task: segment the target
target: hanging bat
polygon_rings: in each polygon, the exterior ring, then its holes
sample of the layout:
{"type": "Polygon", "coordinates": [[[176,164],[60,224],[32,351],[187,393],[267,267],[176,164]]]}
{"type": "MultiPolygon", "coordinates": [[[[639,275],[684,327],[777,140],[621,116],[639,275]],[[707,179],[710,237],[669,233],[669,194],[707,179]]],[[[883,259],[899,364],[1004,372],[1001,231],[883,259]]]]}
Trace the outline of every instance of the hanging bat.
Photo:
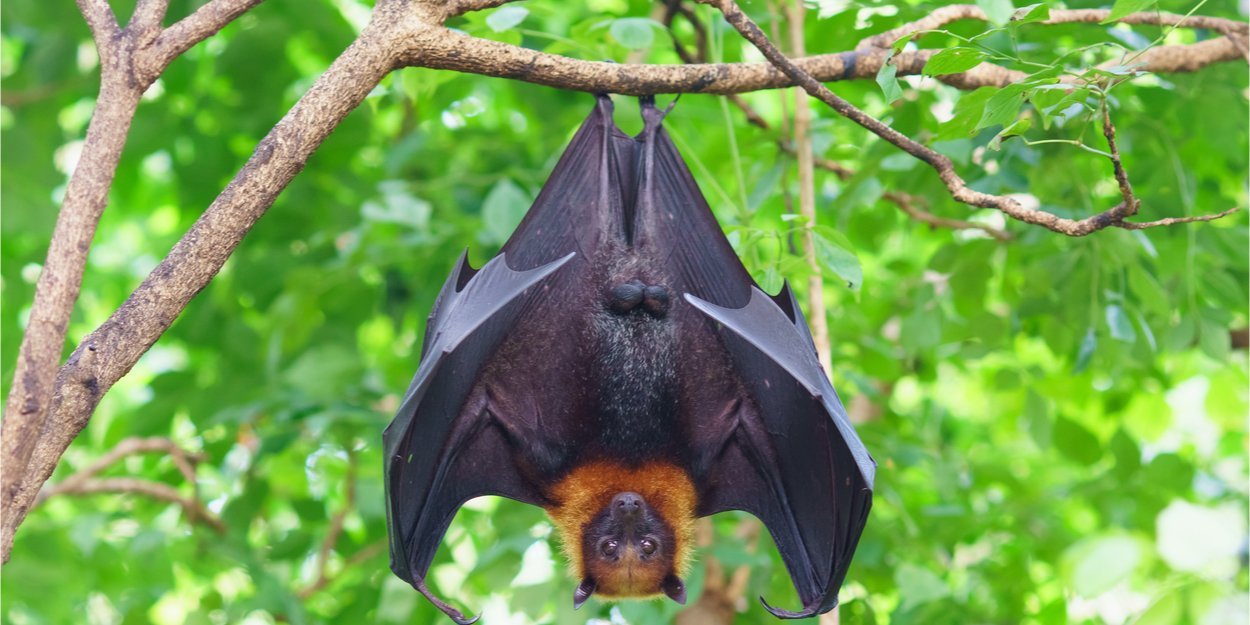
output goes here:
{"type": "Polygon", "coordinates": [[[643,98],[644,130],[635,139],[613,125],[611,99],[600,95],[535,202],[498,256],[475,271],[462,256],[430,314],[419,367],[394,420],[384,433],[391,569],[459,624],[474,622],[428,590],[424,578],[453,515],[465,501],[481,495],[498,495],[543,507],[552,519],[578,582],[572,602],[578,608],[592,595],[607,599],[665,595],[682,604],[687,598],[682,577],[692,557],[694,519],[728,510],[744,510],[760,518],[771,533],[803,605],[797,612],[763,605],[778,618],[804,618],[832,609],[869,512],[875,464],[852,428],[839,398],[821,368],[804,318],[788,285],[775,297],[761,291],[738,260],[661,122],[665,113],[643,98]]]}

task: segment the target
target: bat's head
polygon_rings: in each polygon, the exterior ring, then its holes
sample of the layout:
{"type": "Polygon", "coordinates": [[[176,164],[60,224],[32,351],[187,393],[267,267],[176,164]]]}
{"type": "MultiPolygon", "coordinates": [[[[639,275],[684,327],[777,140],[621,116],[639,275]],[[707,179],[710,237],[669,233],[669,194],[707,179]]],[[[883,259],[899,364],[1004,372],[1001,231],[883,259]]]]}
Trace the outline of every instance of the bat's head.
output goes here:
{"type": "Polygon", "coordinates": [[[608,597],[643,597],[663,594],[684,605],[686,599],[685,585],[676,573],[678,549],[677,537],[671,524],[638,493],[621,491],[611,498],[610,502],[594,516],[582,533],[582,568],[584,576],[575,593],[574,604],[577,608],[594,593],[608,597]]]}
{"type": "Polygon", "coordinates": [[[575,579],[581,580],[574,596],[574,605],[579,606],[593,595],[606,599],[666,596],[683,604],[687,598],[681,577],[689,567],[692,551],[697,496],[691,479],[685,469],[663,462],[649,462],[633,466],[611,461],[597,461],[579,465],[547,493],[553,504],[547,510],[558,530],[575,579]]]}

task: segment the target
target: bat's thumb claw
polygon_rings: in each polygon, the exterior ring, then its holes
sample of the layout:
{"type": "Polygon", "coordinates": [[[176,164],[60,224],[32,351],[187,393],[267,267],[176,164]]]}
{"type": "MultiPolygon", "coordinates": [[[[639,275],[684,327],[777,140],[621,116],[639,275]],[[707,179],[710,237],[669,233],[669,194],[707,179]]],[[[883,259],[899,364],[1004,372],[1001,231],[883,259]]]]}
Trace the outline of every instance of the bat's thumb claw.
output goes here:
{"type": "Polygon", "coordinates": [[[817,611],[815,607],[807,607],[800,611],[791,611],[772,607],[761,595],[759,599],[764,608],[775,617],[779,619],[796,619],[809,618],[816,615],[817,611]]]}

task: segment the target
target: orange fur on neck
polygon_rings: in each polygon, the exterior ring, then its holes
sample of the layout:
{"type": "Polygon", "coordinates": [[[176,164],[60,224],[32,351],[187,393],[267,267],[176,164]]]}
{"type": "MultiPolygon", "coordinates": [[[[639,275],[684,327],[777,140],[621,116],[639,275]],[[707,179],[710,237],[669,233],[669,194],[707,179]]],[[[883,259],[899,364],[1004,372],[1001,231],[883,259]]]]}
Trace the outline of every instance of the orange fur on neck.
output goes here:
{"type": "MultiPolygon", "coordinates": [[[[616,494],[623,492],[636,492],[669,524],[675,536],[674,569],[679,576],[685,576],[691,560],[696,502],[695,488],[686,472],[671,464],[656,462],[632,468],[618,462],[603,461],[588,463],[573,470],[550,490],[549,497],[554,504],[546,509],[560,535],[562,546],[576,580],[586,576],[581,540],[584,529],[598,513],[602,511],[616,494]]],[[[611,593],[599,593],[610,598],[611,593]]]]}

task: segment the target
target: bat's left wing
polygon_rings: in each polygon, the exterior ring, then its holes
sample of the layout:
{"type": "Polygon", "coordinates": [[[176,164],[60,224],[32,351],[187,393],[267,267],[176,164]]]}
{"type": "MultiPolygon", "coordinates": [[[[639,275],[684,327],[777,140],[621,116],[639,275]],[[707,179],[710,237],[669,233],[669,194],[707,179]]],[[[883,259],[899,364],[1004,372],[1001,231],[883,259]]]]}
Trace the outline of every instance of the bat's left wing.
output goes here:
{"type": "Polygon", "coordinates": [[[713,437],[715,459],[709,459],[707,482],[700,515],[735,509],[748,511],[761,519],[769,529],[786,564],[804,608],[791,612],[764,605],[779,618],[804,618],[832,609],[870,510],[875,463],[853,429],[840,400],[820,366],[803,316],[788,286],[774,299],[755,287],[746,307],[724,308],[688,295],[687,300],[715,322],[747,395],[717,424],[726,438],[713,437]]]}

